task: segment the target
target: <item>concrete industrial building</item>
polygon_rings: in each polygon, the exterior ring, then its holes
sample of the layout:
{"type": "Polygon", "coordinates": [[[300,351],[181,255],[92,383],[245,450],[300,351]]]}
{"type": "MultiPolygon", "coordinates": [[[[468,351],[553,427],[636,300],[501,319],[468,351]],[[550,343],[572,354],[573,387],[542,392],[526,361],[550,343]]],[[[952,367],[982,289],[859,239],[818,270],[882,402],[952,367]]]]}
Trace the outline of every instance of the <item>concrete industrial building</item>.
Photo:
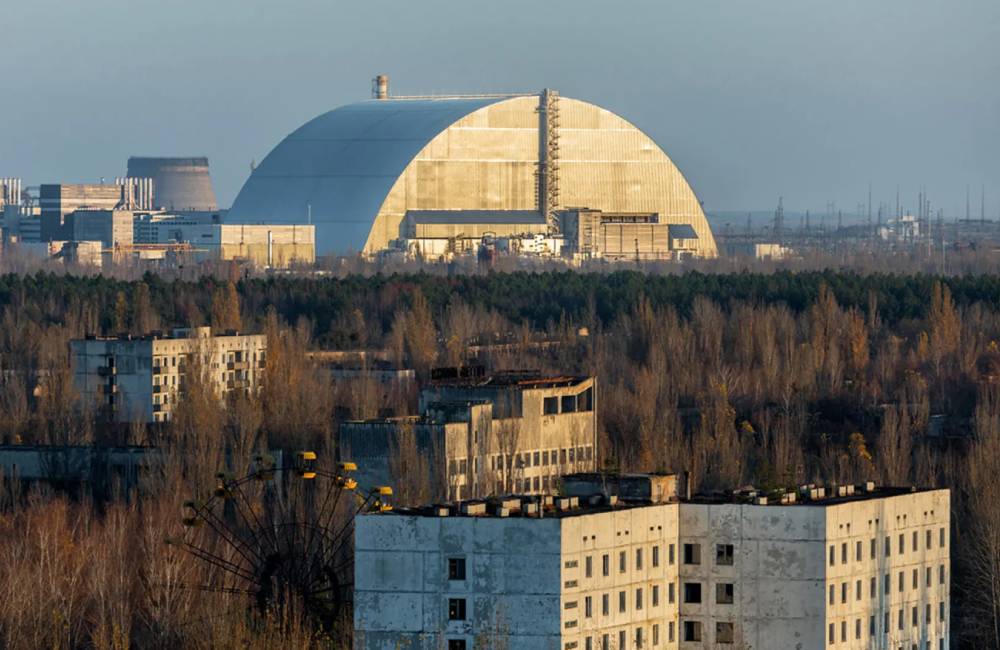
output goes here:
{"type": "Polygon", "coordinates": [[[708,498],[687,496],[683,477],[613,477],[591,475],[565,477],[566,497],[514,497],[359,516],[355,526],[355,647],[373,650],[503,647],[525,650],[724,649],[947,649],[950,638],[950,491],[844,485],[828,492],[810,485],[770,501],[750,493],[708,498]]]}
{"type": "Polygon", "coordinates": [[[558,477],[568,472],[590,471],[596,468],[597,440],[595,379],[591,377],[545,377],[535,374],[503,373],[493,375],[455,376],[437,380],[420,392],[420,416],[344,422],[339,431],[340,457],[358,461],[360,482],[372,485],[392,484],[390,453],[404,435],[413,435],[417,448],[430,461],[432,485],[450,500],[499,493],[547,493],[555,489],[558,477]]]}
{"type": "Polygon", "coordinates": [[[149,245],[166,245],[190,242],[195,259],[237,260],[248,262],[254,266],[274,268],[286,268],[298,264],[311,264],[315,262],[315,226],[308,225],[256,224],[234,224],[222,223],[219,214],[204,213],[193,215],[152,214],[139,216],[134,222],[134,240],[136,244],[149,245]]]}
{"type": "Polygon", "coordinates": [[[133,242],[133,228],[134,212],[127,210],[121,210],[79,209],[66,216],[65,225],[69,233],[71,241],[78,242],[98,241],[106,249],[131,246],[133,242]]]}
{"type": "Polygon", "coordinates": [[[79,210],[104,211],[129,210],[134,211],[151,209],[151,197],[154,187],[151,180],[147,178],[121,177],[116,179],[114,184],[44,184],[39,187],[40,223],[40,241],[57,241],[73,239],[73,227],[67,224],[67,218],[70,214],[79,210]]]}
{"type": "Polygon", "coordinates": [[[180,158],[158,157],[133,157],[127,161],[127,176],[134,178],[148,178],[153,180],[153,207],[174,211],[214,211],[218,209],[216,198],[210,179],[208,158],[203,157],[184,157],[180,158]]]}
{"type": "Polygon", "coordinates": [[[107,419],[120,422],[140,421],[149,422],[169,422],[174,407],[184,389],[191,356],[198,355],[203,372],[220,397],[233,390],[255,391],[259,384],[266,362],[266,336],[229,333],[213,335],[209,327],[174,329],[169,336],[155,334],[137,338],[129,336],[110,338],[90,337],[70,342],[75,386],[85,403],[93,406],[107,419]]]}
{"type": "Polygon", "coordinates": [[[651,138],[622,118],[606,109],[547,90],[537,94],[435,97],[389,97],[387,78],[377,79],[375,99],[340,107],[308,122],[281,141],[254,170],[231,207],[230,220],[247,223],[316,223],[319,249],[324,253],[362,252],[369,255],[390,249],[435,248],[440,240],[465,240],[464,246],[487,234],[563,236],[563,221],[583,210],[593,216],[581,227],[576,248],[562,247],[563,254],[584,257],[634,257],[638,248],[643,259],[674,259],[688,255],[716,256],[716,246],[699,201],[677,167],[651,138]],[[683,233],[668,234],[671,226],[685,226],[683,233]]]}

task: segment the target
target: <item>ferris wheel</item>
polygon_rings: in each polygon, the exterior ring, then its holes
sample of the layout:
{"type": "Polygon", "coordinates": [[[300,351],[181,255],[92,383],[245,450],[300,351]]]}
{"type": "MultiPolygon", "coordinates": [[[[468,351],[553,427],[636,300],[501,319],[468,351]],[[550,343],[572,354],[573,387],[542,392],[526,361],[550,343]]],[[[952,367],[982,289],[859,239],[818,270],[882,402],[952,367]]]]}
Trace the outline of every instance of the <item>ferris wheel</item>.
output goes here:
{"type": "Polygon", "coordinates": [[[210,498],[185,502],[183,519],[184,535],[166,541],[203,562],[203,579],[195,588],[212,592],[246,595],[249,604],[263,614],[297,606],[317,625],[328,630],[349,615],[353,589],[353,532],[355,519],[360,513],[391,511],[392,488],[384,486],[363,491],[351,475],[358,469],[354,462],[340,462],[327,469],[319,464],[315,451],[297,452],[289,464],[279,463],[270,455],[257,455],[243,477],[219,472],[210,498]]]}

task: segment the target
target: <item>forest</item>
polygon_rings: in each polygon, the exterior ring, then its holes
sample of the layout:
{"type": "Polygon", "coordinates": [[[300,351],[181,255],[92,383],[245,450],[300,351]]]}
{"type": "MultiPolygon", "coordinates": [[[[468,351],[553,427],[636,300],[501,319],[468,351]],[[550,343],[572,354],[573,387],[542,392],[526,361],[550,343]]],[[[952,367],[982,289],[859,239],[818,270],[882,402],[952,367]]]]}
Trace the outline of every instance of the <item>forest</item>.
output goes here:
{"type": "Polygon", "coordinates": [[[601,465],[621,471],[687,471],[699,492],[873,480],[886,485],[942,486],[952,488],[953,638],[954,647],[1000,647],[1000,447],[1000,277],[992,275],[941,276],[825,271],[713,274],[576,273],[551,271],[452,275],[412,274],[250,278],[229,275],[175,281],[149,274],[133,280],[42,273],[0,276],[0,434],[5,444],[160,444],[170,448],[170,460],[133,494],[104,500],[37,489],[26,493],[8,476],[0,494],[0,643],[6,647],[341,647],[348,639],[287,613],[280,621],[246,613],[239,597],[186,590],[200,567],[161,542],[175,533],[183,500],[212,482],[214,472],[260,449],[332,448],[339,418],[409,412],[412,397],[383,394],[364,381],[333,382],[309,352],[364,351],[427,377],[433,367],[477,362],[496,369],[526,368],[597,376],[601,465]],[[144,333],[201,324],[268,334],[268,363],[259,393],[222,404],[193,385],[168,427],[103,428],[74,395],[68,341],[90,334],[144,333]]]}

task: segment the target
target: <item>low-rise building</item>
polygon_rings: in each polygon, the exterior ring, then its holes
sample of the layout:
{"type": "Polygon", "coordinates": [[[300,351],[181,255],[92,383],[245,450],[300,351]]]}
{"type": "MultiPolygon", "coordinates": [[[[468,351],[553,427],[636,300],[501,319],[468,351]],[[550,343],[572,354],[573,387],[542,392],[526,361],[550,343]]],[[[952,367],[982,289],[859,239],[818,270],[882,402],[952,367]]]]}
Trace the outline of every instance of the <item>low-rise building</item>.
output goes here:
{"type": "Polygon", "coordinates": [[[362,469],[361,483],[377,485],[394,483],[391,469],[393,452],[406,436],[412,436],[417,449],[429,462],[432,474],[429,478],[436,491],[452,499],[503,493],[547,493],[555,489],[558,477],[568,472],[591,471],[596,467],[597,445],[595,378],[591,377],[547,377],[534,373],[499,373],[492,375],[438,371],[437,376],[420,394],[420,415],[341,423],[339,437],[341,457],[355,459],[362,469]]]}
{"type": "Polygon", "coordinates": [[[151,422],[168,422],[186,386],[188,368],[200,367],[205,377],[220,397],[234,390],[254,391],[259,384],[266,361],[266,335],[242,335],[236,332],[213,335],[209,327],[174,329],[169,335],[153,334],[148,336],[92,337],[71,341],[71,347],[75,385],[85,404],[92,406],[107,419],[120,422],[138,421],[151,422]]]}
{"type": "Polygon", "coordinates": [[[204,213],[173,215],[162,214],[140,217],[134,224],[135,243],[145,245],[165,245],[181,243],[191,244],[196,259],[209,259],[245,261],[256,266],[276,268],[285,268],[298,264],[311,264],[315,262],[315,225],[259,224],[227,224],[222,222],[221,213],[204,213]]]}
{"type": "Polygon", "coordinates": [[[688,497],[684,477],[615,477],[590,475],[565,477],[565,497],[506,498],[363,515],[355,522],[355,648],[386,650],[390,648],[467,650],[483,647],[548,650],[699,649],[947,649],[950,637],[950,491],[847,485],[830,491],[810,486],[768,498],[751,492],[709,497],[688,497]]]}

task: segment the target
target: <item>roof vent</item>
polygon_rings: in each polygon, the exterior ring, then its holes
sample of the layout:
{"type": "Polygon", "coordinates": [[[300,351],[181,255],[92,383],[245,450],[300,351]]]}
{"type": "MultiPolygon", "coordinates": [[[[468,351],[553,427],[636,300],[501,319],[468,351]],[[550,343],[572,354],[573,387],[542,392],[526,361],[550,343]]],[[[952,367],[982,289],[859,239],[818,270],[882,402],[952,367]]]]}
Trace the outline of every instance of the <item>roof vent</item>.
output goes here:
{"type": "Polygon", "coordinates": [[[432,509],[433,516],[440,517],[448,517],[450,513],[449,507],[443,506],[437,506],[432,509]]]}
{"type": "Polygon", "coordinates": [[[533,515],[537,515],[539,511],[539,507],[537,503],[524,503],[523,510],[524,514],[529,516],[533,515]]]}
{"type": "Polygon", "coordinates": [[[461,513],[468,516],[480,516],[486,514],[486,504],[482,502],[466,502],[461,504],[461,513]]]}
{"type": "Polygon", "coordinates": [[[869,492],[873,492],[877,489],[876,488],[875,482],[871,481],[869,481],[864,484],[864,491],[869,492]]]}
{"type": "Polygon", "coordinates": [[[372,81],[372,98],[380,100],[385,100],[389,98],[389,75],[381,74],[375,77],[372,81]]]}

